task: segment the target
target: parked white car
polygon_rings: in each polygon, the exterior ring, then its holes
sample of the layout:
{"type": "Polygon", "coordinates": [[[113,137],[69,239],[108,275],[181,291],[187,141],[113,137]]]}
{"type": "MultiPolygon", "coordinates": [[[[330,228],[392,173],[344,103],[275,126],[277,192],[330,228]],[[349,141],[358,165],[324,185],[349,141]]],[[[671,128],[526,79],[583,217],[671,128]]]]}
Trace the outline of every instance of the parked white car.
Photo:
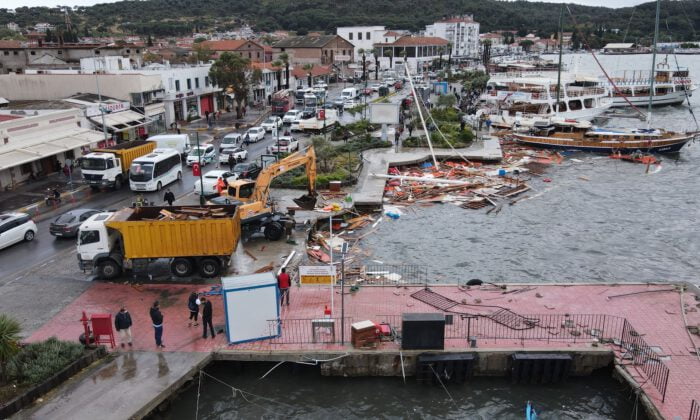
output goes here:
{"type": "Polygon", "coordinates": [[[248,155],[248,151],[244,149],[237,147],[230,148],[226,148],[221,151],[219,155],[219,161],[220,165],[228,165],[228,160],[230,155],[233,155],[236,163],[246,160],[248,155]]]}
{"type": "Polygon", "coordinates": [[[384,87],[384,85],[380,83],[373,83],[369,88],[373,90],[371,91],[378,92],[379,90],[379,88],[384,87]]]}
{"type": "Polygon", "coordinates": [[[343,108],[346,109],[348,109],[356,107],[356,106],[360,104],[354,100],[346,100],[343,104],[343,108]]]}
{"type": "Polygon", "coordinates": [[[211,143],[206,145],[201,145],[198,147],[196,146],[191,149],[186,159],[187,166],[191,166],[195,163],[199,161],[201,166],[204,166],[209,163],[213,162],[216,156],[216,152],[214,147],[211,143]]]}
{"type": "Polygon", "coordinates": [[[290,131],[302,131],[300,124],[301,119],[296,119],[291,123],[290,127],[290,131]]]}
{"type": "Polygon", "coordinates": [[[268,153],[290,153],[295,152],[299,150],[299,141],[290,136],[280,136],[279,140],[274,142],[271,146],[268,147],[268,153]]]}
{"type": "Polygon", "coordinates": [[[395,79],[391,78],[387,78],[383,80],[384,85],[387,87],[393,87],[396,82],[395,79]]]}
{"type": "Polygon", "coordinates": [[[0,249],[8,247],[16,243],[24,241],[32,241],[35,237],[38,230],[36,225],[29,215],[24,213],[5,213],[0,215],[0,249]]]}
{"type": "Polygon", "coordinates": [[[314,88],[326,90],[328,88],[328,84],[327,84],[324,82],[318,82],[314,84],[313,87],[314,88]]]}
{"type": "Polygon", "coordinates": [[[295,120],[299,118],[301,114],[301,111],[299,110],[294,109],[289,111],[283,116],[282,120],[284,124],[290,124],[295,120]]]}
{"type": "MultiPolygon", "coordinates": [[[[204,188],[204,195],[207,196],[217,194],[216,185],[219,177],[223,178],[225,182],[230,179],[236,180],[238,176],[234,173],[226,170],[213,170],[205,173],[202,177],[204,188]]],[[[202,190],[201,187],[202,184],[198,178],[194,185],[194,192],[196,195],[200,195],[202,190]]]]}
{"type": "Polygon", "coordinates": [[[265,129],[259,126],[257,127],[252,127],[248,129],[246,133],[249,138],[250,143],[251,142],[257,142],[263,140],[265,136],[265,129]]]}
{"type": "Polygon", "coordinates": [[[219,145],[219,149],[220,151],[226,148],[236,147],[237,145],[241,143],[242,139],[242,134],[234,132],[225,135],[222,139],[219,145]]]}
{"type": "Polygon", "coordinates": [[[274,116],[267,118],[261,125],[261,126],[265,131],[270,132],[275,128],[275,126],[279,128],[283,126],[283,122],[281,118],[276,116],[274,116]]]}

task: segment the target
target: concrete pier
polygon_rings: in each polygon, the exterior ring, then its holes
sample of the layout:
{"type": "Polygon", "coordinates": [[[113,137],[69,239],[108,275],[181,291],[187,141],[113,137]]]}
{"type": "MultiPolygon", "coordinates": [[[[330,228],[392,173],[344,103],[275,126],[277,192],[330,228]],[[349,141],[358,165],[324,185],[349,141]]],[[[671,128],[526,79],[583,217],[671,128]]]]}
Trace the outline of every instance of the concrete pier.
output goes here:
{"type": "MultiPolygon", "coordinates": [[[[358,183],[352,195],[356,206],[376,208],[381,207],[386,179],[373,177],[372,174],[386,174],[390,166],[410,165],[432,160],[429,148],[404,148],[397,152],[394,148],[389,149],[375,149],[363,152],[364,166],[358,178],[358,183]]],[[[498,138],[493,136],[484,136],[483,139],[476,140],[470,147],[456,150],[446,149],[434,149],[437,159],[460,158],[460,155],[470,160],[483,161],[500,161],[502,157],[502,152],[498,138]]]]}

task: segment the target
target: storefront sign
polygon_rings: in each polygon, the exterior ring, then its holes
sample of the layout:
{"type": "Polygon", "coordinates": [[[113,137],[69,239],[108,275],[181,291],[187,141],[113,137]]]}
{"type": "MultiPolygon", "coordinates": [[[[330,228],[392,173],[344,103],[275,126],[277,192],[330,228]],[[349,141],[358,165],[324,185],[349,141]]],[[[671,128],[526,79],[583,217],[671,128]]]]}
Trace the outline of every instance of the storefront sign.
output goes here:
{"type": "Polygon", "coordinates": [[[300,284],[331,284],[333,278],[336,274],[335,266],[325,265],[318,266],[299,266],[300,284]]]}
{"type": "Polygon", "coordinates": [[[87,117],[93,117],[101,115],[103,111],[106,114],[128,110],[130,109],[130,102],[119,102],[117,103],[102,103],[87,107],[85,112],[87,117]]]}

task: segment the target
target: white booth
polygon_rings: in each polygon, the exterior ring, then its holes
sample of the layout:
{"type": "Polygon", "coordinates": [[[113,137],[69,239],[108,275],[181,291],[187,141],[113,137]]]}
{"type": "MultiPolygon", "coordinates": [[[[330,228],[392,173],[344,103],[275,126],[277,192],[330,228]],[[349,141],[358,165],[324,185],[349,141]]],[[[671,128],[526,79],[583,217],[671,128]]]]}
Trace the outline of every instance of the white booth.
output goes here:
{"type": "Polygon", "coordinates": [[[276,277],[273,272],[255,274],[223,277],[222,281],[227,335],[229,344],[233,344],[265,339],[276,337],[280,335],[280,323],[275,321],[279,320],[279,296],[276,277]]]}

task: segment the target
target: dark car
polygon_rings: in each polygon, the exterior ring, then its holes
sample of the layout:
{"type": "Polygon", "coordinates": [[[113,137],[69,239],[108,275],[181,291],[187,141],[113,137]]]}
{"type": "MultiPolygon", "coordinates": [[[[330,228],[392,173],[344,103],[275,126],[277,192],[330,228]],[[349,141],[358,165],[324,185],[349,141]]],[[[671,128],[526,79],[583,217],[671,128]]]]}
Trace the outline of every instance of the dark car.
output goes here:
{"type": "Polygon", "coordinates": [[[50,224],[49,231],[51,235],[58,237],[77,237],[79,226],[87,219],[93,215],[99,213],[101,210],[89,209],[74,209],[59,216],[50,224]]]}
{"type": "Polygon", "coordinates": [[[256,179],[260,173],[262,169],[256,162],[249,162],[247,163],[240,163],[234,166],[233,171],[236,175],[237,174],[239,179],[256,179]]]}
{"type": "Polygon", "coordinates": [[[301,115],[301,119],[309,119],[315,116],[316,110],[315,112],[315,108],[311,107],[304,108],[301,115]]]}

